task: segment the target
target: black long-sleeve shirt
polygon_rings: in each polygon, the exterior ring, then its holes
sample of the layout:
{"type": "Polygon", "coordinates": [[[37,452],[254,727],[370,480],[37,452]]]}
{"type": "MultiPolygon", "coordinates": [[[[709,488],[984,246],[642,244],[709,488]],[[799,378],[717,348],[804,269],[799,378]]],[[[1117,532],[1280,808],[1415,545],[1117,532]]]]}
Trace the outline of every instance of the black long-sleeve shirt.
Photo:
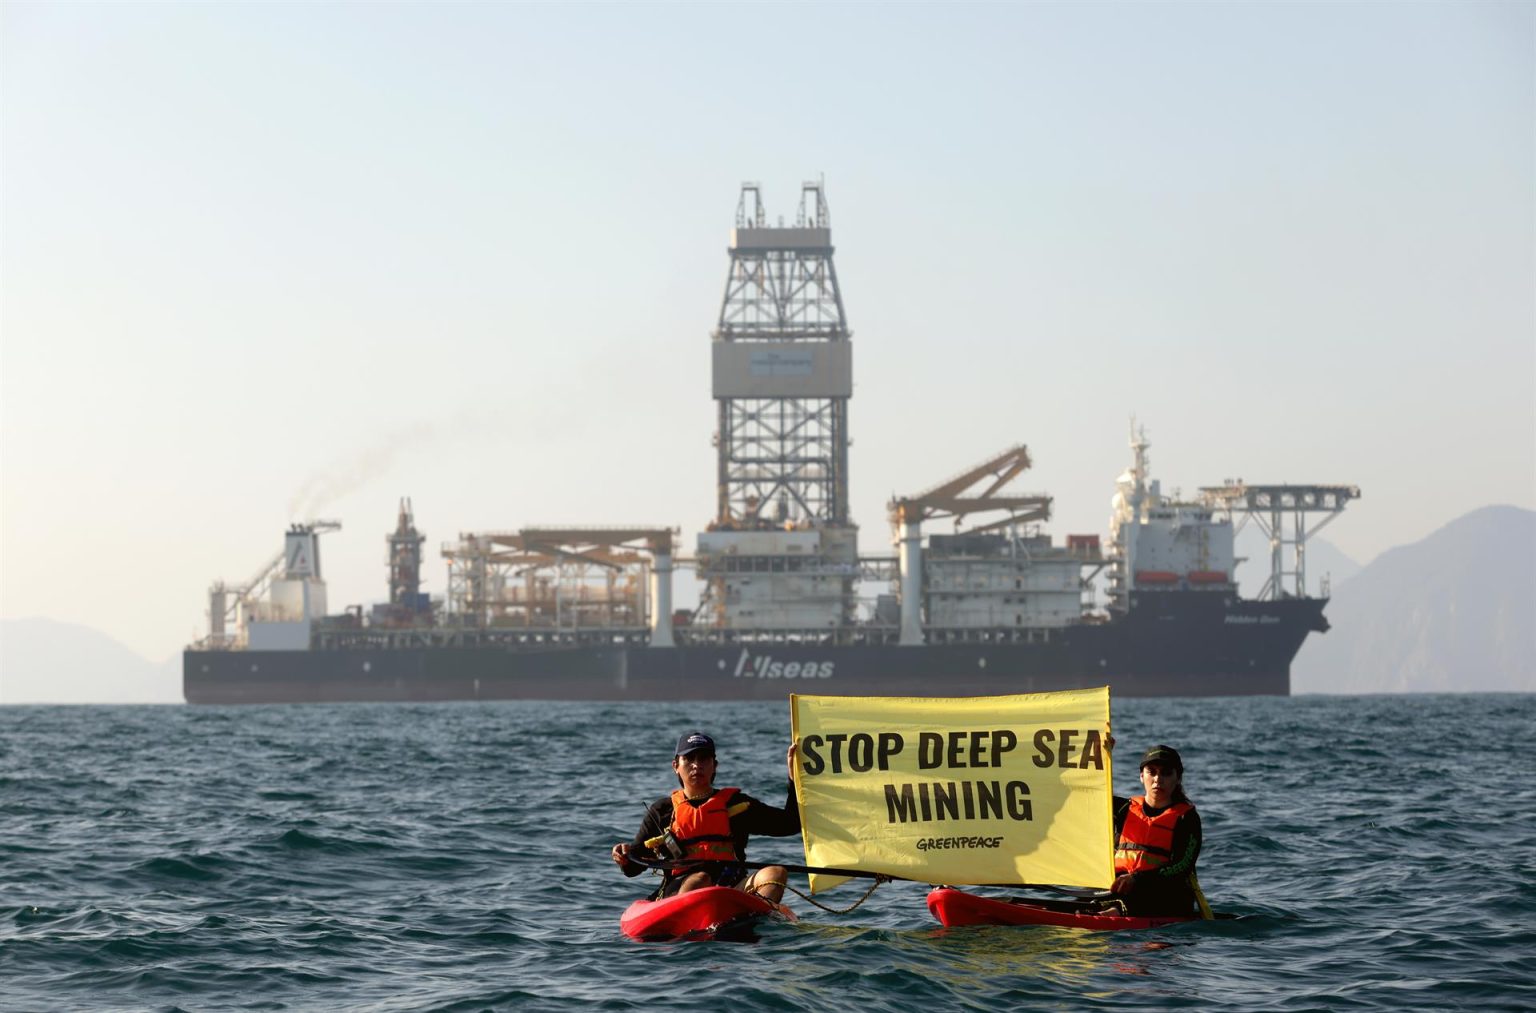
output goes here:
{"type": "MultiPolygon", "coordinates": [[[[1134,874],[1131,890],[1123,896],[1130,914],[1147,916],[1184,915],[1195,913],[1196,901],[1191,879],[1194,874],[1203,839],[1201,820],[1197,810],[1192,808],[1180,816],[1173,829],[1170,859],[1164,866],[1134,874]]],[[[1117,843],[1129,810],[1130,799],[1116,796],[1114,800],[1114,835],[1117,843]]],[[[1145,812],[1153,818],[1164,811],[1147,806],[1145,812]]]]}
{"type": "MultiPolygon", "coordinates": [[[[747,808],[730,817],[730,829],[737,860],[745,861],[747,842],[750,835],[782,837],[798,834],[802,826],[793,782],[789,782],[784,808],[777,808],[738,791],[732,800],[732,806],[747,802],[747,808]]],[[[639,829],[632,840],[630,852],[635,858],[652,859],[659,857],[644,842],[662,834],[673,823],[673,803],[670,795],[658,799],[650,805],[639,829]]],[[[744,869],[724,863],[702,863],[698,868],[712,873],[720,885],[732,885],[743,876],[744,869]]],[[[622,867],[624,874],[630,877],[638,875],[647,867],[627,860],[622,867]]],[[[705,799],[690,800],[685,804],[700,805],[705,799]]],[[[670,873],[663,885],[663,893],[672,877],[670,873]]]]}

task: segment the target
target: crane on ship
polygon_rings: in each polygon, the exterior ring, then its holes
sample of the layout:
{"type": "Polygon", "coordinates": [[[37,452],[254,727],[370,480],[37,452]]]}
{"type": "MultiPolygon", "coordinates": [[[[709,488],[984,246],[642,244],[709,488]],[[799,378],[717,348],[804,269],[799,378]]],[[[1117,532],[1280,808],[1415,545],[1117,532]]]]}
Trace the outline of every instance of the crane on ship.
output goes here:
{"type": "MultiPolygon", "coordinates": [[[[924,521],[953,518],[957,531],[966,516],[1005,509],[1009,516],[989,524],[969,529],[974,532],[983,532],[1049,518],[1052,498],[1044,495],[1000,495],[1001,490],[1032,465],[1026,444],[1017,444],[951,478],[913,496],[894,498],[889,505],[892,524],[899,529],[905,525],[920,526],[924,521]],[[985,486],[978,492],[966,492],[985,481],[985,486]]],[[[914,527],[914,536],[921,533],[914,527]]]]}
{"type": "Polygon", "coordinates": [[[1007,513],[1002,519],[968,529],[977,533],[1012,527],[1019,524],[1050,519],[1051,497],[1037,494],[1003,495],[1004,488],[1032,465],[1026,444],[1018,444],[916,495],[893,498],[887,506],[898,544],[901,597],[900,645],[922,645],[923,639],[920,609],[922,577],[922,524],[926,521],[953,518],[957,531],[967,516],[1001,510],[1007,513]]]}

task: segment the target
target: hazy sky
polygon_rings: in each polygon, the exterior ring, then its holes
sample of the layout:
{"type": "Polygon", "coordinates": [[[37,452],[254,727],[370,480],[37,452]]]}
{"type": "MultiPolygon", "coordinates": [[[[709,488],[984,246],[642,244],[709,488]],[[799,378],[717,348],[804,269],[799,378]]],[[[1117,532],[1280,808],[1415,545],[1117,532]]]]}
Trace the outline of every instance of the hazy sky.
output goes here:
{"type": "Polygon", "coordinates": [[[739,183],[761,181],[771,216],[793,217],[801,181],[824,175],[855,354],[850,484],[865,551],[889,550],[884,505],[1022,440],[1037,460],[1022,489],[1055,495],[1054,533],[1104,532],[1132,412],[1147,426],[1164,487],[1249,482],[1356,482],[1365,495],[1326,535],[1360,563],[1488,503],[1536,504],[1536,5],[1520,4],[545,5],[7,4],[2,7],[0,214],[0,615],[84,622],[159,660],[205,630],[206,587],[217,577],[242,582],[278,551],[287,522],[311,514],[343,521],[323,544],[332,608],[386,597],[385,541],[400,495],[411,495],[431,553],[427,589],[444,592],[440,545],[467,531],[562,523],[675,524],[689,546],[714,509],[709,333],[717,318],[739,183]]]}

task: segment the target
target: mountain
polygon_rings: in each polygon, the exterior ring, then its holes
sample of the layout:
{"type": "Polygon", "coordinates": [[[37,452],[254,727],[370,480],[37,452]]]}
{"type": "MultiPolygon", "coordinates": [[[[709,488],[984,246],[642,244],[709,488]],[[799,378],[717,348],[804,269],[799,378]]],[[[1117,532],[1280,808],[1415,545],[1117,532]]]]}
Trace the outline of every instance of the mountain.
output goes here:
{"type": "Polygon", "coordinates": [[[1327,614],[1334,629],[1323,635],[1310,637],[1292,666],[1292,692],[1365,693],[1393,692],[1536,691],[1536,512],[1510,506],[1491,506],[1470,512],[1416,543],[1386,551],[1349,580],[1338,584],[1327,614]]]}
{"type": "Polygon", "coordinates": [[[40,618],[0,620],[0,704],[42,703],[182,703],[180,655],[158,664],[147,660],[105,634],[87,627],[40,618]]]}

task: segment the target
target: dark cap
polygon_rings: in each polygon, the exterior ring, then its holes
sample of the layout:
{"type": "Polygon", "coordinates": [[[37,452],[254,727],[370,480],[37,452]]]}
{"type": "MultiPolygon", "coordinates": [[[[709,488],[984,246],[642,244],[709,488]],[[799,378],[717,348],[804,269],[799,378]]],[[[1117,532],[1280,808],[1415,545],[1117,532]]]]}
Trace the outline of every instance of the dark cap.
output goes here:
{"type": "Polygon", "coordinates": [[[714,755],[715,749],[714,740],[708,735],[699,731],[693,731],[684,734],[679,739],[676,747],[675,756],[683,756],[702,750],[714,755]]]}
{"type": "Polygon", "coordinates": [[[1171,767],[1181,773],[1183,772],[1182,760],[1178,751],[1167,745],[1160,744],[1152,747],[1144,754],[1138,766],[1139,770],[1150,763],[1157,763],[1171,767]]]}

